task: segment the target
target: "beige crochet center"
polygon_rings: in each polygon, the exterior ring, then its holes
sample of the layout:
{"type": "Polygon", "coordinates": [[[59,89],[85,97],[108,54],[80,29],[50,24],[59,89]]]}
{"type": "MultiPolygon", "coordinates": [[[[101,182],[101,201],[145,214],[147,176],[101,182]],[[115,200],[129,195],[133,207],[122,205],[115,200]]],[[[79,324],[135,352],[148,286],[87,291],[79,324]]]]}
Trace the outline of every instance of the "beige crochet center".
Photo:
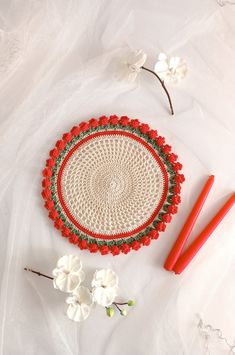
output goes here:
{"type": "Polygon", "coordinates": [[[143,145],[132,138],[120,135],[107,135],[93,138],[80,146],[72,155],[67,162],[62,175],[61,183],[63,198],[66,205],[70,213],[81,226],[94,233],[113,236],[114,235],[129,232],[141,226],[150,218],[160,201],[163,193],[163,175],[159,165],[152,155],[143,145]]]}

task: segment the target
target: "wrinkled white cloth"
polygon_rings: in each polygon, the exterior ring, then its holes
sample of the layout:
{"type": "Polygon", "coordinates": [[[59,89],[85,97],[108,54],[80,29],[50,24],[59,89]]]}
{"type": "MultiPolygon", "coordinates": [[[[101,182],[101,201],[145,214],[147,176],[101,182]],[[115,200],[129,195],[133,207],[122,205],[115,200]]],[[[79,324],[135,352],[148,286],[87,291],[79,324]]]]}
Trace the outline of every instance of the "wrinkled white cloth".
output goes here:
{"type": "MultiPolygon", "coordinates": [[[[235,207],[228,215],[185,272],[179,277],[163,270],[162,265],[202,185],[209,174],[215,174],[215,182],[190,240],[194,238],[235,188],[235,108],[235,46],[235,7],[227,5],[222,7],[214,0],[173,1],[169,0],[124,1],[106,0],[4,1],[0,1],[0,159],[1,163],[0,186],[0,233],[1,237],[0,254],[1,285],[0,312],[0,355],[45,355],[196,355],[204,354],[196,326],[196,312],[203,313],[205,322],[220,327],[230,340],[234,340],[235,286],[234,278],[235,262],[235,207]],[[54,228],[45,211],[41,197],[41,174],[47,154],[60,135],[79,122],[103,114],[125,114],[144,121],[164,135],[177,153],[184,166],[185,181],[180,209],[165,233],[149,247],[117,257],[94,255],[70,245],[54,228]],[[133,298],[138,301],[127,317],[116,316],[109,320],[102,307],[97,307],[86,321],[80,324],[72,322],[66,317],[63,294],[54,289],[51,281],[22,270],[25,265],[50,275],[59,256],[72,253],[81,257],[87,275],[91,277],[96,269],[111,268],[120,276],[119,294],[125,299],[133,298]],[[186,60],[189,70],[186,79],[177,86],[169,86],[176,115],[171,117],[164,92],[153,76],[145,72],[139,74],[136,82],[131,84],[118,80],[118,64],[127,48],[142,49],[148,54],[147,67],[153,67],[160,52],[182,57],[186,60]]],[[[224,346],[219,344],[214,353],[226,354],[224,346]]]]}

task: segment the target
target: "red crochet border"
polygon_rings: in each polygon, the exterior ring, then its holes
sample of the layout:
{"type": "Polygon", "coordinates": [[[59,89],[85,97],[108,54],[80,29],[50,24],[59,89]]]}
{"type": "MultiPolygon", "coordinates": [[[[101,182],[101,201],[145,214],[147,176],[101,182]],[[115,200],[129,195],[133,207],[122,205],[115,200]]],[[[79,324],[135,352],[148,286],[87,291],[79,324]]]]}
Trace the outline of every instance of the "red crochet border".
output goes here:
{"type": "Polygon", "coordinates": [[[120,131],[116,130],[108,130],[110,131],[97,132],[90,135],[86,137],[77,143],[68,153],[64,159],[59,170],[57,181],[57,189],[58,195],[61,205],[67,216],[70,220],[78,229],[87,234],[95,238],[107,239],[109,240],[127,237],[134,235],[138,233],[152,223],[159,212],[160,211],[167,196],[168,188],[168,176],[164,165],[152,147],[148,143],[144,141],[139,137],[129,132],[120,131]],[[131,231],[123,233],[112,235],[108,235],[95,233],[86,228],[79,224],[76,220],[71,214],[63,198],[61,183],[62,175],[67,162],[75,151],[82,145],[92,139],[102,136],[106,136],[107,135],[120,135],[132,138],[133,139],[140,143],[149,151],[160,166],[162,173],[164,177],[164,184],[163,193],[161,199],[159,203],[150,217],[147,221],[137,228],[131,231]]]}

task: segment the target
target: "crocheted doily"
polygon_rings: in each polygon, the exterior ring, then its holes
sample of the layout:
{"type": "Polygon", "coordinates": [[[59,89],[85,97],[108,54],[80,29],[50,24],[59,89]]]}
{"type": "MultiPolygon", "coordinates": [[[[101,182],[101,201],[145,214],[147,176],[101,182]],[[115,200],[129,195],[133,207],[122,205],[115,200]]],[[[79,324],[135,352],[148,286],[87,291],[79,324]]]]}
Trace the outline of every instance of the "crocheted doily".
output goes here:
{"type": "Polygon", "coordinates": [[[98,120],[92,119],[88,122],[82,122],[79,126],[73,127],[69,133],[65,133],[61,140],[57,141],[55,148],[50,151],[50,156],[43,171],[43,188],[42,195],[45,200],[45,206],[49,211],[49,216],[54,222],[55,227],[61,231],[63,236],[68,238],[71,243],[76,244],[82,249],[88,249],[92,252],[100,251],[102,255],[111,252],[114,256],[121,252],[128,253],[130,249],[138,250],[141,245],[149,245],[152,239],[157,239],[159,232],[165,230],[166,224],[171,221],[171,215],[177,212],[177,206],[180,201],[180,185],[184,180],[184,176],[178,172],[183,166],[177,161],[177,156],[171,152],[171,147],[165,143],[165,139],[157,134],[156,130],[151,130],[147,124],[142,124],[137,120],[131,120],[126,116],[119,117],[115,116],[102,116],[98,120]]]}

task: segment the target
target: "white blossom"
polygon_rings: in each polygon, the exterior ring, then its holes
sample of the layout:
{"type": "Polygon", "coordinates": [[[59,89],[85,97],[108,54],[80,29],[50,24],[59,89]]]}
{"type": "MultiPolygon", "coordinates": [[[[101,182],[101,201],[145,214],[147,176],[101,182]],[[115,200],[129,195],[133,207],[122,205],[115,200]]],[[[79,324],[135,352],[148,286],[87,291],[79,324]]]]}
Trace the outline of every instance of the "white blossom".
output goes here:
{"type": "Polygon", "coordinates": [[[96,271],[93,278],[92,283],[93,290],[92,288],[93,299],[96,303],[104,307],[110,306],[113,302],[116,296],[117,296],[118,286],[118,277],[116,273],[112,270],[110,269],[101,269],[103,270],[96,271]]]}
{"type": "Polygon", "coordinates": [[[53,282],[55,288],[60,290],[64,292],[71,292],[75,290],[81,283],[84,279],[85,275],[82,269],[82,263],[78,256],[72,255],[65,255],[59,259],[57,263],[57,267],[52,271],[54,278],[53,282]]]}
{"type": "Polygon", "coordinates": [[[159,76],[163,81],[176,83],[180,81],[180,80],[184,78],[187,72],[187,66],[185,61],[181,58],[177,56],[175,57],[167,57],[167,55],[163,53],[159,53],[158,60],[155,65],[154,70],[159,76]]]}
{"type": "Polygon", "coordinates": [[[146,53],[143,52],[143,50],[136,50],[138,51],[131,52],[126,60],[125,62],[124,60],[124,66],[125,72],[124,74],[126,79],[130,82],[136,81],[135,80],[138,74],[141,70],[141,68],[144,64],[146,61],[147,57],[146,53]]]}
{"type": "Polygon", "coordinates": [[[91,309],[92,305],[92,296],[90,290],[86,287],[81,286],[77,288],[76,288],[72,294],[71,296],[67,297],[66,302],[69,305],[67,310],[67,314],[68,318],[76,322],[79,322],[84,320],[87,319],[90,314],[91,309]]]}

